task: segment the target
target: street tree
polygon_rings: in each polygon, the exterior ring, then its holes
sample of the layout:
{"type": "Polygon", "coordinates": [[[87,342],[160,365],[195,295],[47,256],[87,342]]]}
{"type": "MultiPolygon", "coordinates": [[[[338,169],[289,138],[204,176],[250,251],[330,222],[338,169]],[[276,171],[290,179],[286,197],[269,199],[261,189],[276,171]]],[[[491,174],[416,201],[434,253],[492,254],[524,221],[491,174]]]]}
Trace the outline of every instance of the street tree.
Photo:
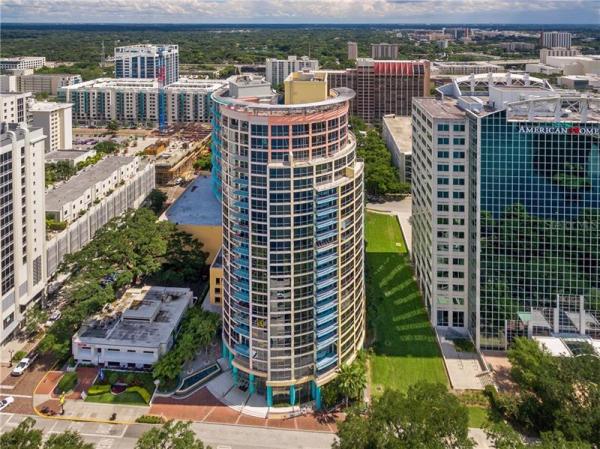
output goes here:
{"type": "Polygon", "coordinates": [[[86,443],[78,432],[70,431],[68,430],[60,434],[51,435],[45,443],[42,449],[94,449],[94,444],[90,443],[86,443]]]}
{"type": "Polygon", "coordinates": [[[444,385],[421,382],[410,387],[406,393],[393,390],[385,391],[382,397],[374,401],[364,415],[357,411],[351,411],[345,421],[339,424],[338,439],[334,444],[334,449],[472,449],[475,443],[468,437],[468,411],[455,396],[448,392],[444,385]]]}
{"type": "Polygon", "coordinates": [[[561,432],[550,432],[542,433],[540,441],[530,444],[525,442],[522,436],[511,427],[503,421],[499,421],[489,425],[485,429],[487,436],[493,442],[495,449],[592,449],[592,446],[588,443],[580,441],[567,441],[561,432]]]}
{"type": "MultiPolygon", "coordinates": [[[[135,447],[137,449],[205,449],[204,443],[196,437],[194,432],[191,428],[191,422],[176,421],[168,421],[161,427],[156,427],[142,434],[135,447]]],[[[206,449],[210,449],[207,445],[206,449]]]]}
{"type": "Polygon", "coordinates": [[[359,359],[351,364],[342,366],[336,380],[339,391],[344,397],[346,405],[347,407],[349,400],[356,400],[360,399],[367,385],[366,368],[363,360],[359,359]]]}
{"type": "Polygon", "coordinates": [[[153,189],[148,196],[148,200],[150,204],[149,208],[157,215],[161,212],[167,199],[167,195],[162,191],[158,189],[153,189]]]}
{"type": "Polygon", "coordinates": [[[15,428],[0,435],[0,448],[23,449],[38,449],[41,447],[42,439],[42,430],[34,429],[35,421],[33,418],[27,417],[15,428]]]}

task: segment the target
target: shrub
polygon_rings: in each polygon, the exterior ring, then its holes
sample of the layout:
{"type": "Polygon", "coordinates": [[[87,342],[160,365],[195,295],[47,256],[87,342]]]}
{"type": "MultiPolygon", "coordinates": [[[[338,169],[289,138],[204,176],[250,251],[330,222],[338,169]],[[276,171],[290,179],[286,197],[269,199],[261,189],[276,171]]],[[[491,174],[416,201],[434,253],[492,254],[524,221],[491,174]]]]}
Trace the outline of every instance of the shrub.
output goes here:
{"type": "Polygon", "coordinates": [[[162,424],[166,421],[160,416],[150,415],[142,415],[136,419],[136,423],[157,424],[162,424]]]}
{"type": "Polygon", "coordinates": [[[110,385],[112,385],[116,384],[119,380],[119,373],[112,371],[108,373],[106,377],[107,381],[110,385]]]}
{"type": "Polygon", "coordinates": [[[476,349],[473,343],[470,339],[466,338],[461,338],[453,340],[454,345],[457,352],[468,352],[472,353],[476,352],[476,349]]]}
{"type": "Polygon", "coordinates": [[[129,387],[124,391],[129,392],[134,392],[138,393],[143,400],[147,403],[149,403],[151,398],[151,394],[144,387],[138,386],[131,386],[133,387],[129,387]]]}
{"type": "Polygon", "coordinates": [[[136,377],[135,374],[131,373],[128,373],[125,377],[124,379],[125,383],[129,386],[133,385],[136,381],[136,377]]]}
{"type": "Polygon", "coordinates": [[[100,385],[93,385],[88,389],[87,394],[90,395],[98,395],[110,392],[110,390],[111,386],[107,384],[104,384],[100,385]]]}
{"type": "Polygon", "coordinates": [[[17,363],[18,362],[28,354],[26,353],[28,352],[20,350],[22,351],[17,351],[13,356],[11,361],[17,363]]]}
{"type": "Polygon", "coordinates": [[[68,372],[63,375],[59,382],[57,386],[59,393],[67,392],[73,390],[77,382],[77,373],[73,372],[68,372]]]}

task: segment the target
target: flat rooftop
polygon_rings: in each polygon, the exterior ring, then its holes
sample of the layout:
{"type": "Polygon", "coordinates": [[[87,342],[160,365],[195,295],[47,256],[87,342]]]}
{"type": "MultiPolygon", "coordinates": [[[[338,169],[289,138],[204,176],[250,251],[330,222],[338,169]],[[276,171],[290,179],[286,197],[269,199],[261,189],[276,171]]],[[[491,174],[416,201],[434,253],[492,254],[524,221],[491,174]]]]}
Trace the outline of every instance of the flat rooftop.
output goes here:
{"type": "Polygon", "coordinates": [[[199,176],[191,183],[185,191],[167,210],[162,217],[173,223],[178,224],[208,226],[221,226],[222,222],[222,211],[221,202],[215,198],[211,186],[211,180],[210,176],[199,176]]]}
{"type": "Polygon", "coordinates": [[[94,150],[55,150],[57,151],[52,151],[45,154],[45,158],[46,162],[51,161],[71,161],[78,158],[83,156],[96,154],[94,150]]]}
{"type": "Polygon", "coordinates": [[[39,111],[50,112],[62,109],[72,108],[73,104],[71,103],[44,102],[35,102],[29,109],[30,111],[35,112],[39,111]]]}
{"type": "Polygon", "coordinates": [[[98,344],[116,346],[131,346],[155,348],[163,344],[167,344],[173,331],[181,320],[193,297],[191,290],[186,288],[151,286],[140,288],[134,288],[127,290],[121,299],[104,307],[102,312],[87,320],[74,337],[75,342],[86,344],[98,344]]]}
{"type": "Polygon", "coordinates": [[[130,164],[136,157],[116,156],[108,156],[92,166],[81,171],[62,184],[46,192],[46,211],[53,211],[60,210],[64,204],[76,199],[87,189],[104,180],[115,171],[121,167],[130,164]]]}
{"type": "Polygon", "coordinates": [[[384,126],[386,126],[390,133],[398,149],[404,153],[410,153],[412,149],[412,117],[388,116],[383,117],[384,126]]]}
{"type": "Polygon", "coordinates": [[[435,98],[417,98],[412,101],[418,104],[430,115],[434,118],[447,119],[464,119],[466,112],[458,107],[455,100],[439,100],[435,98]]]}

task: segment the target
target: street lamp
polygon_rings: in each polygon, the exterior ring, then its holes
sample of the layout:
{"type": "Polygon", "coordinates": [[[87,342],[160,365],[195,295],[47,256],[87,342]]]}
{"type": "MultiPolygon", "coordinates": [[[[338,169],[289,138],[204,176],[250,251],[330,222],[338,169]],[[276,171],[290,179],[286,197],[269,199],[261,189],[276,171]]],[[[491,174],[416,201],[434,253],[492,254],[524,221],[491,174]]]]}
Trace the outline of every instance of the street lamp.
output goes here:
{"type": "Polygon", "coordinates": [[[14,350],[10,349],[9,351],[8,349],[9,355],[9,368],[13,366],[12,360],[13,356],[14,350]]]}

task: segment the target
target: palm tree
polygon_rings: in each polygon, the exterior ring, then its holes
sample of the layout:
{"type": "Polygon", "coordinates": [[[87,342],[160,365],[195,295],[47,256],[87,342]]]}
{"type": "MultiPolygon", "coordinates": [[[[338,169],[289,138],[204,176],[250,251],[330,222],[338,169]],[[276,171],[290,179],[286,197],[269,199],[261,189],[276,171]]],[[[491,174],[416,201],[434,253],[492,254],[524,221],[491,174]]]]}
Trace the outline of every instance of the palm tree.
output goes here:
{"type": "Polygon", "coordinates": [[[367,384],[366,370],[364,364],[360,361],[356,361],[351,364],[342,366],[337,378],[337,382],[339,390],[345,397],[345,404],[347,408],[350,399],[354,400],[359,399],[367,384]]]}

